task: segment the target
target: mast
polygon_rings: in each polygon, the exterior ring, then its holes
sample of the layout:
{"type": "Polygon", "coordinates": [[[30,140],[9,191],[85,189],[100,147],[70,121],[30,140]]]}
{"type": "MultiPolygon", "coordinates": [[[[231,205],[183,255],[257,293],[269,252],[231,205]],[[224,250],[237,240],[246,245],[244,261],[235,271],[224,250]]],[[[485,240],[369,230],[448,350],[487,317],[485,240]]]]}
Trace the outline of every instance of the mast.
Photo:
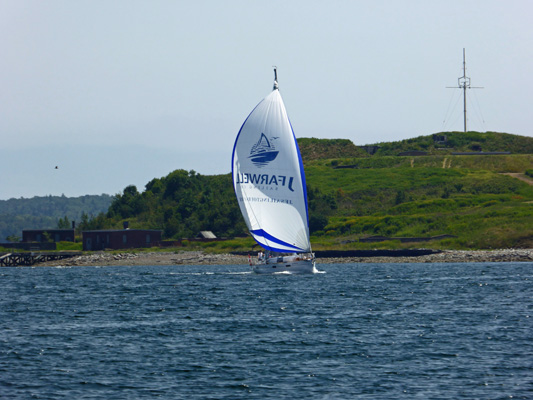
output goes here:
{"type": "Polygon", "coordinates": [[[273,90],[277,90],[278,88],[278,84],[277,71],[277,67],[275,66],[273,66],[274,70],[274,79],[273,90]]]}
{"type": "Polygon", "coordinates": [[[470,84],[471,80],[469,79],[471,78],[466,76],[466,67],[465,48],[463,48],[463,76],[458,78],[458,87],[446,87],[449,88],[458,88],[463,90],[463,100],[464,128],[464,132],[467,133],[467,112],[466,91],[467,89],[484,88],[482,87],[472,87],[470,84]]]}
{"type": "Polygon", "coordinates": [[[463,92],[464,112],[464,132],[467,132],[467,120],[466,99],[466,91],[467,85],[470,86],[470,78],[466,77],[466,69],[465,52],[465,48],[463,48],[463,77],[462,77],[458,79],[459,84],[460,85],[458,86],[463,88],[463,92]]]}

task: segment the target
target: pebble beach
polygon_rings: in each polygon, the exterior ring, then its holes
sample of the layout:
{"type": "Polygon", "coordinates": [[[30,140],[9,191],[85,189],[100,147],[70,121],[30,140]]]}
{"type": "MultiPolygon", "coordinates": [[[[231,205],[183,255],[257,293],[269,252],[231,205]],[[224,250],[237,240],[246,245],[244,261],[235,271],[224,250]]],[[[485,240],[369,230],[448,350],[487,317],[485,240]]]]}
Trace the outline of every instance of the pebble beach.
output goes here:
{"type": "MultiPolygon", "coordinates": [[[[116,254],[103,252],[77,256],[71,258],[37,264],[41,266],[111,266],[122,265],[126,266],[143,265],[231,265],[248,264],[248,256],[228,254],[212,254],[199,251],[182,251],[178,252],[151,252],[131,253],[127,252],[116,254]]],[[[349,257],[327,258],[317,258],[317,264],[350,263],[453,263],[476,262],[533,262],[533,249],[503,249],[499,250],[481,250],[477,251],[461,250],[445,250],[439,253],[412,257],[349,257]]]]}

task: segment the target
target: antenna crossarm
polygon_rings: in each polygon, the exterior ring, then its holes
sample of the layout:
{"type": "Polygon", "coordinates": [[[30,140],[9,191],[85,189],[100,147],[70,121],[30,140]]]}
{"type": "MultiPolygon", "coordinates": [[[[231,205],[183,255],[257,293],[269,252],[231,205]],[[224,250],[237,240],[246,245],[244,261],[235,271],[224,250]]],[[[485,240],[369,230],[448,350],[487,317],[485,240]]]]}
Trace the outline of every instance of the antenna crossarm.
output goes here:
{"type": "Polygon", "coordinates": [[[458,86],[450,87],[445,88],[451,88],[456,89],[458,88],[463,90],[463,101],[464,127],[464,131],[467,132],[467,106],[466,93],[466,89],[483,89],[483,87],[475,87],[471,86],[471,78],[466,76],[466,53],[463,47],[463,76],[458,78],[458,86]]]}

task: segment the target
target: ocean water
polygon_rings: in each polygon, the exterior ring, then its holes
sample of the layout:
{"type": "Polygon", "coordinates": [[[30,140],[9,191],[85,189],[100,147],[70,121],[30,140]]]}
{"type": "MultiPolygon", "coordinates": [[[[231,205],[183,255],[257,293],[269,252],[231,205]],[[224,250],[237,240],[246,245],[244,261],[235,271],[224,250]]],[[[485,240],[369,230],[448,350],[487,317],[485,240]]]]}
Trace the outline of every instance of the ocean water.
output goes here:
{"type": "Polygon", "coordinates": [[[533,263],[477,263],[471,264],[333,264],[318,266],[326,273],[311,275],[255,275],[245,266],[168,266],[37,268],[0,268],[0,399],[420,399],[533,399],[533,263]]]}

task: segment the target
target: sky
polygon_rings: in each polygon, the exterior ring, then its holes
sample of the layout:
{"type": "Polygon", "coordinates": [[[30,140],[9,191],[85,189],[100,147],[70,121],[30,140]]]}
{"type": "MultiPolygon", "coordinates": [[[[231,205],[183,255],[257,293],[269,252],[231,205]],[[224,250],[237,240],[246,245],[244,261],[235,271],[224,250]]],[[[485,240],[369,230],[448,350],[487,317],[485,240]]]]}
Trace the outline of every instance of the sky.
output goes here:
{"type": "Polygon", "coordinates": [[[129,185],[136,185],[140,192],[151,179],[163,177],[177,169],[193,170],[203,175],[224,174],[231,172],[231,153],[236,135],[248,114],[272,89],[274,64],[278,69],[279,85],[296,137],[345,138],[358,145],[400,140],[445,131],[463,130],[461,90],[446,88],[458,85],[458,78],[463,75],[463,47],[466,51],[467,75],[478,89],[468,90],[468,130],[495,131],[533,137],[533,23],[533,0],[344,0],[194,1],[164,0],[139,1],[77,0],[0,0],[0,199],[53,195],[118,194],[129,185]]]}

